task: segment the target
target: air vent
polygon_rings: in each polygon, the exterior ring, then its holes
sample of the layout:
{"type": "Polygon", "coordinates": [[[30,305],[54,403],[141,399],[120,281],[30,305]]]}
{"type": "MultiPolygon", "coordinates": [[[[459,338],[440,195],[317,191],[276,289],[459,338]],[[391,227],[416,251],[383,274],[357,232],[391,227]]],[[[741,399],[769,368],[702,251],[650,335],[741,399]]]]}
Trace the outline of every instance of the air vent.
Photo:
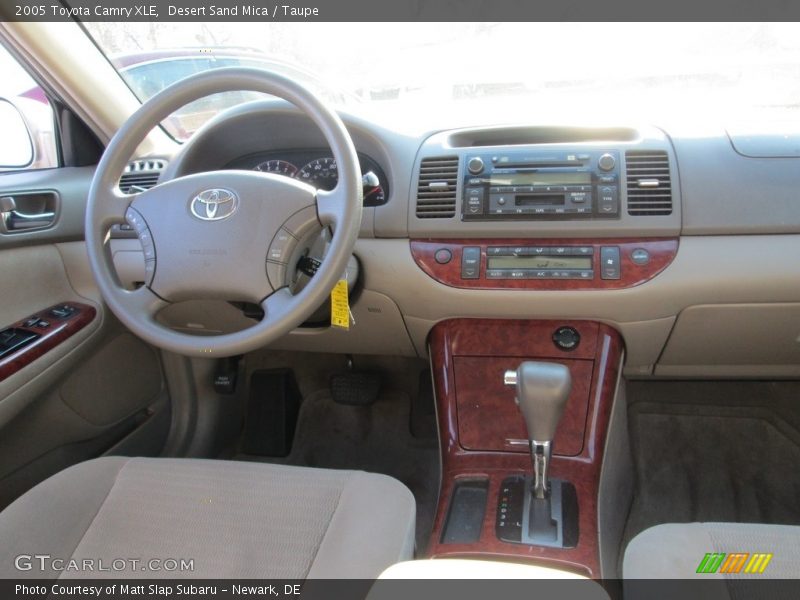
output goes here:
{"type": "Polygon", "coordinates": [[[168,163],[164,160],[160,159],[142,159],[130,162],[126,167],[120,179],[119,185],[120,189],[123,193],[135,193],[147,190],[155,186],[161,173],[168,163]]]}
{"type": "Polygon", "coordinates": [[[662,151],[646,151],[626,151],[627,191],[627,206],[628,214],[634,216],[647,216],[670,215],[672,211],[672,195],[669,162],[667,153],[662,151]]]}
{"type": "Polygon", "coordinates": [[[420,166],[417,199],[416,216],[421,219],[452,218],[455,214],[459,161],[457,155],[447,157],[435,157],[423,159],[420,166]]]}

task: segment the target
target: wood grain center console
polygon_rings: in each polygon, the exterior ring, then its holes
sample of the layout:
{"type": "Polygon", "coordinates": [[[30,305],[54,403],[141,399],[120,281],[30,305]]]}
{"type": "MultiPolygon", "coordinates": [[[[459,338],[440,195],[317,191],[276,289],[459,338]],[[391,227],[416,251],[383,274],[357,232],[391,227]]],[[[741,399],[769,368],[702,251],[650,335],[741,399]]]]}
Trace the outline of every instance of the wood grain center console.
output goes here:
{"type": "Polygon", "coordinates": [[[600,578],[597,505],[600,472],[610,415],[621,366],[624,345],[618,333],[607,325],[589,321],[535,321],[472,319],[453,319],[436,324],[429,339],[442,449],[442,484],[428,556],[497,557],[538,562],[600,578]],[[524,360],[553,361],[568,366],[574,384],[553,442],[552,477],[572,483],[577,494],[578,536],[573,548],[559,548],[525,545],[501,541],[496,530],[503,481],[532,471],[525,424],[514,401],[514,389],[502,384],[505,370],[517,368],[524,360]],[[453,536],[449,523],[456,497],[468,507],[461,533],[453,536]]]}

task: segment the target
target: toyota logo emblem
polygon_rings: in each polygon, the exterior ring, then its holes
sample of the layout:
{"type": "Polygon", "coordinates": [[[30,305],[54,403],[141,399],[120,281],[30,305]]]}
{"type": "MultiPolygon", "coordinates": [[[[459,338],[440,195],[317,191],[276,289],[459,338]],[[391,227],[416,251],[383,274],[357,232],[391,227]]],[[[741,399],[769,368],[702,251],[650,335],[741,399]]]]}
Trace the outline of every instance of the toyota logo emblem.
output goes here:
{"type": "Polygon", "coordinates": [[[238,197],[233,191],[222,188],[215,188],[202,191],[193,198],[190,204],[190,211],[197,218],[206,221],[216,221],[224,219],[232,215],[238,209],[238,197]]]}

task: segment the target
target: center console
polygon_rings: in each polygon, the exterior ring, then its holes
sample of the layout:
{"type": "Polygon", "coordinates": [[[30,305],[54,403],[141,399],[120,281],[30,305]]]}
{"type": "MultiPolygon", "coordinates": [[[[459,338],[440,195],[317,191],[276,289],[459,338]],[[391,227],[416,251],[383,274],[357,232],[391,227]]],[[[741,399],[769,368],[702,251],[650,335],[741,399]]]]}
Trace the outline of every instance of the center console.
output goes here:
{"type": "Polygon", "coordinates": [[[526,560],[600,578],[600,554],[598,536],[598,498],[600,474],[610,416],[622,364],[623,346],[619,333],[606,325],[589,321],[562,321],[455,319],[436,324],[429,338],[442,452],[442,487],[428,555],[432,557],[501,557],[526,560]]]}
{"type": "MultiPolygon", "coordinates": [[[[588,320],[499,320],[483,318],[439,321],[428,336],[439,422],[443,469],[441,493],[428,555],[520,559],[595,577],[614,574],[622,521],[613,519],[630,494],[623,487],[627,451],[623,451],[624,408],[618,408],[611,417],[617,394],[625,396],[620,380],[624,346],[620,334],[607,324],[588,320]],[[610,460],[601,479],[606,439],[620,460],[610,460]]],[[[502,302],[515,306],[517,315],[525,314],[525,292],[531,292],[531,313],[547,301],[573,300],[583,293],[600,303],[605,293],[610,304],[626,296],[618,291],[646,284],[667,269],[677,256],[681,226],[680,180],[672,142],[659,129],[544,126],[502,126],[438,132],[425,140],[419,150],[412,184],[417,196],[408,209],[409,252],[419,268],[441,286],[463,290],[464,294],[442,293],[447,299],[463,299],[475,314],[503,314],[502,302]]],[[[581,302],[580,316],[591,318],[591,302],[581,302]]]]}

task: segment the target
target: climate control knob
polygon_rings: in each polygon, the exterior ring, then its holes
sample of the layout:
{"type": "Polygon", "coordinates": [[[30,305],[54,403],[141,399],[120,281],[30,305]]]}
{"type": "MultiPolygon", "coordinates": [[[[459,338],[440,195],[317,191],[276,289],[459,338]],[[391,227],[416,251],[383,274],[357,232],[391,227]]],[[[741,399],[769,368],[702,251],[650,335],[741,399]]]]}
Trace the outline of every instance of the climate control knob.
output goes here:
{"type": "Polygon", "coordinates": [[[616,164],[616,158],[611,154],[605,152],[598,160],[598,166],[601,170],[605,171],[609,171],[613,170],[616,164]]]}
{"type": "Polygon", "coordinates": [[[468,162],[467,167],[470,173],[476,175],[481,173],[484,169],[484,164],[483,160],[479,157],[472,157],[468,162]]]}

